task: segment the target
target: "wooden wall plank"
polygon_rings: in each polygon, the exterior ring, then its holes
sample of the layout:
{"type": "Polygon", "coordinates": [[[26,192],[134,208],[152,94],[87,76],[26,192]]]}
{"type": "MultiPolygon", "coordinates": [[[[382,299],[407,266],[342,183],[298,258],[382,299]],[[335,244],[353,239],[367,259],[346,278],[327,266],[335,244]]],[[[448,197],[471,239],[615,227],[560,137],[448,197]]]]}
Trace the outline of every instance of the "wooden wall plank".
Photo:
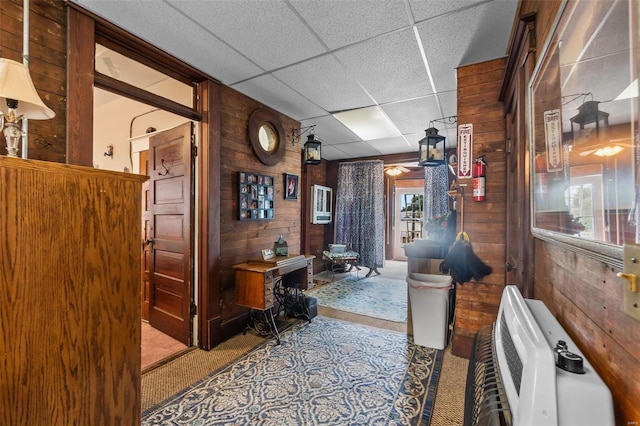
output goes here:
{"type": "MultiPolygon", "coordinates": [[[[573,252],[547,241],[535,240],[534,298],[544,301],[608,386],[613,394],[617,425],[637,424],[640,419],[640,368],[640,354],[638,343],[640,339],[640,323],[623,313],[623,287],[626,283],[616,276],[617,270],[601,262],[573,252]]],[[[562,2],[553,1],[525,0],[520,3],[518,15],[536,13],[536,48],[539,53],[537,60],[541,59],[541,53],[562,2]]]]}
{"type": "MultiPolygon", "coordinates": [[[[35,86],[44,103],[56,113],[56,117],[49,120],[29,120],[28,144],[29,158],[58,162],[64,162],[66,149],[66,48],[66,13],[61,3],[53,0],[43,0],[30,3],[29,51],[30,57],[29,71],[35,86]]],[[[23,4],[22,0],[9,0],[0,2],[0,51],[2,57],[22,62],[23,4]]]]}
{"type": "Polygon", "coordinates": [[[285,153],[282,160],[274,166],[268,166],[261,163],[252,151],[248,133],[249,118],[254,111],[265,106],[250,98],[230,88],[222,86],[220,93],[220,126],[221,138],[220,161],[221,166],[220,175],[220,225],[221,256],[220,260],[221,310],[221,320],[224,324],[245,316],[247,308],[235,305],[235,275],[231,265],[245,262],[251,258],[261,257],[261,249],[272,248],[281,233],[288,244],[289,252],[293,254],[301,253],[301,209],[302,201],[300,187],[298,200],[284,200],[284,172],[298,175],[300,185],[302,170],[300,141],[292,145],[290,136],[295,128],[299,128],[298,122],[282,114],[277,114],[284,130],[284,136],[281,142],[285,144],[285,153]],[[271,220],[256,220],[240,221],[238,217],[238,180],[237,175],[239,171],[273,176],[275,197],[275,218],[271,220]]]}
{"type": "Polygon", "coordinates": [[[457,286],[456,295],[456,321],[452,346],[453,353],[459,356],[469,357],[473,336],[480,327],[494,322],[505,281],[504,273],[506,200],[505,175],[506,171],[504,107],[498,99],[500,92],[506,62],[503,58],[458,68],[458,93],[462,94],[458,99],[458,124],[473,123],[473,159],[483,154],[487,163],[486,190],[486,202],[474,202],[472,198],[472,179],[462,179],[458,182],[466,185],[464,199],[464,217],[460,214],[461,205],[458,206],[458,229],[463,229],[469,235],[474,253],[486,263],[492,267],[494,272],[479,283],[472,282],[457,286]]]}

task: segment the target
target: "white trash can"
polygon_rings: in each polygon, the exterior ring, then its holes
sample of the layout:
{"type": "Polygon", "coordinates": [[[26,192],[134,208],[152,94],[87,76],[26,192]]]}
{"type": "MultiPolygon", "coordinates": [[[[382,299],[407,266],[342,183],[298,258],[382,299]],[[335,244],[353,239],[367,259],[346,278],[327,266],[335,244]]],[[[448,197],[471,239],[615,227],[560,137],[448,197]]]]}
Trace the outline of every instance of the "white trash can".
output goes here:
{"type": "Polygon", "coordinates": [[[452,278],[447,275],[441,275],[417,273],[410,273],[407,277],[409,292],[414,343],[418,345],[438,349],[443,349],[447,346],[449,309],[449,297],[452,286],[452,278]]]}

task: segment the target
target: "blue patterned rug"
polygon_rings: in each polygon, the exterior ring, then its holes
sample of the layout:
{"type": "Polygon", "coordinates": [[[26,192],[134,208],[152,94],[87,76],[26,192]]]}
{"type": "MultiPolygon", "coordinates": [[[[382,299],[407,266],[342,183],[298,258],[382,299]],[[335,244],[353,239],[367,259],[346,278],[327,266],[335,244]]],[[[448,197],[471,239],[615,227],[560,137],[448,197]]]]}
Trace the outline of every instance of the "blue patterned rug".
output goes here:
{"type": "Polygon", "coordinates": [[[403,280],[385,278],[381,276],[359,279],[353,276],[349,276],[338,281],[333,282],[305,291],[307,295],[315,297],[319,305],[339,310],[396,322],[407,322],[407,283],[403,280]]]}
{"type": "Polygon", "coordinates": [[[429,425],[444,351],[418,346],[410,342],[405,334],[319,316],[310,323],[299,322],[284,332],[279,346],[272,340],[235,362],[143,413],[143,425],[363,425],[429,425]]]}

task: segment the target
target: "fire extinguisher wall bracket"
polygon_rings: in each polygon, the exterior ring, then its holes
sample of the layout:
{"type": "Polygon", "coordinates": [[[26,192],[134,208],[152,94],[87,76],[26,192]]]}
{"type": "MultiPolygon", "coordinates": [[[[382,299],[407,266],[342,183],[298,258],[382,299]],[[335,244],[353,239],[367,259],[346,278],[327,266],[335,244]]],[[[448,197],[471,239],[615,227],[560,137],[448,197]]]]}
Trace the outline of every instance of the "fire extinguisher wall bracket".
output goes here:
{"type": "Polygon", "coordinates": [[[476,159],[473,169],[473,200],[478,202],[485,201],[486,197],[486,163],[484,160],[484,154],[476,159]]]}

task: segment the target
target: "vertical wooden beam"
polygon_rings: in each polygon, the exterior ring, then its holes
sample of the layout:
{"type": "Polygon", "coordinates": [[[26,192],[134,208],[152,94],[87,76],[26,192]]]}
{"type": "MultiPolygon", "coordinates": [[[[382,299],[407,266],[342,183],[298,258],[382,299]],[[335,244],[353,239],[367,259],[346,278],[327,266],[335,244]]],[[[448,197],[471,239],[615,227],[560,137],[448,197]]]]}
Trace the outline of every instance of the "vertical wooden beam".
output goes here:
{"type": "Polygon", "coordinates": [[[68,41],[67,48],[67,126],[66,130],[67,152],[66,163],[75,165],[92,166],[93,150],[93,97],[95,35],[94,20],[72,8],[67,8],[67,37],[68,41]]]}
{"type": "Polygon", "coordinates": [[[220,284],[220,252],[221,248],[220,237],[220,172],[221,164],[220,160],[221,130],[220,107],[220,86],[211,80],[200,82],[198,89],[198,97],[202,102],[199,109],[202,113],[203,118],[200,133],[197,162],[199,168],[198,211],[200,237],[198,238],[199,250],[198,268],[199,272],[199,338],[199,346],[205,350],[209,350],[223,341],[221,329],[220,284]]]}

